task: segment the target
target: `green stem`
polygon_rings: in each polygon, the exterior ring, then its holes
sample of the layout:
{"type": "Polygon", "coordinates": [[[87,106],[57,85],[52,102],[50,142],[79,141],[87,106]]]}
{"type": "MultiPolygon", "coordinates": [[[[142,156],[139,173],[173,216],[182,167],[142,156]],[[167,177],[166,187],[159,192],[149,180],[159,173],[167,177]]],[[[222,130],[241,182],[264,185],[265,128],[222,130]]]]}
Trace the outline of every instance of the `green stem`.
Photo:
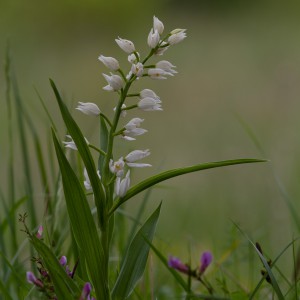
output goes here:
{"type": "Polygon", "coordinates": [[[112,127],[112,124],[110,120],[102,113],[99,113],[101,114],[99,115],[103,117],[110,127],[112,127]]]}
{"type": "Polygon", "coordinates": [[[91,144],[88,145],[88,146],[93,149],[100,153],[101,154],[105,156],[106,156],[106,153],[102,150],[91,144]]]}

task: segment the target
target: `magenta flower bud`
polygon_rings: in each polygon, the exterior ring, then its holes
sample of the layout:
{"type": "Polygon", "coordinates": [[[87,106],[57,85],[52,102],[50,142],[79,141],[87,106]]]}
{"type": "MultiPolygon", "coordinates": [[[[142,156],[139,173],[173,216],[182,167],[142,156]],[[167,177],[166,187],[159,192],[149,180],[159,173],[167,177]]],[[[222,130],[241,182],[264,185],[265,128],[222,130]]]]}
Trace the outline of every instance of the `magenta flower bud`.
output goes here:
{"type": "Polygon", "coordinates": [[[212,252],[207,251],[205,252],[203,252],[203,253],[200,260],[201,262],[200,268],[199,269],[200,275],[204,273],[208,266],[211,264],[213,257],[211,253],[212,252]]]}
{"type": "Polygon", "coordinates": [[[169,267],[170,267],[179,271],[183,273],[188,274],[189,272],[189,267],[181,262],[180,259],[176,258],[177,257],[170,256],[168,262],[169,267]]]}
{"type": "Polygon", "coordinates": [[[39,240],[40,239],[42,238],[43,230],[43,226],[39,226],[38,230],[36,234],[36,236],[39,240]]]}
{"type": "Polygon", "coordinates": [[[85,283],[84,287],[83,287],[80,299],[81,300],[87,299],[87,296],[88,298],[92,289],[91,285],[88,281],[87,283],[85,283]]]}
{"type": "Polygon", "coordinates": [[[35,285],[35,286],[43,288],[41,287],[43,287],[43,283],[38,279],[35,276],[32,272],[26,272],[26,277],[28,282],[35,285]]]}
{"type": "Polygon", "coordinates": [[[66,256],[62,256],[59,261],[60,265],[65,266],[67,264],[67,260],[66,256]]]}

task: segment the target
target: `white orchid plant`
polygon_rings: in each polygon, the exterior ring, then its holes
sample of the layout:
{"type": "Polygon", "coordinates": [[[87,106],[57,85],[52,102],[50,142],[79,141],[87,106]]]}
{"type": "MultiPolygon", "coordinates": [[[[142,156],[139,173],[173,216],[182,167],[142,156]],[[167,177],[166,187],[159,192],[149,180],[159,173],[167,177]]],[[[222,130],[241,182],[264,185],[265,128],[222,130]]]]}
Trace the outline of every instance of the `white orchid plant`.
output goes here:
{"type": "MultiPolygon", "coordinates": [[[[102,74],[107,83],[102,89],[116,94],[118,99],[114,109],[114,115],[112,121],[105,115],[96,103],[86,102],[79,102],[76,109],[89,116],[100,118],[100,147],[94,146],[85,138],[61,97],[53,81],[51,83],[63,118],[68,131],[68,141],[63,142],[65,147],[78,151],[84,165],[84,182],[80,182],[72,168],[57,137],[57,133],[53,129],[53,138],[60,169],[69,219],[80,257],[78,263],[86,268],[86,272],[75,274],[75,270],[66,272],[66,259],[59,259],[55,257],[42,241],[41,235],[32,234],[26,229],[34,246],[43,260],[43,271],[38,279],[31,272],[27,275],[28,280],[44,293],[50,292],[52,299],[90,299],[94,296],[97,300],[124,299],[129,297],[136,286],[144,271],[150,247],[154,248],[152,241],[160,210],[160,205],[128,242],[127,252],[120,259],[117,272],[110,264],[112,238],[114,233],[114,220],[117,216],[116,212],[121,205],[133,197],[158,183],[176,176],[207,169],[237,164],[258,162],[264,160],[252,159],[241,159],[199,164],[193,166],[169,170],[146,179],[131,187],[130,168],[138,168],[151,167],[151,164],[139,162],[150,155],[150,151],[146,149],[137,149],[118,158],[114,159],[114,143],[116,138],[122,138],[125,143],[136,140],[139,136],[144,134],[148,131],[141,127],[144,119],[136,116],[130,120],[124,121],[125,125],[120,126],[120,118],[126,118],[127,111],[162,111],[162,102],[159,96],[153,91],[146,88],[138,92],[131,92],[136,81],[145,77],[157,80],[163,80],[173,76],[177,73],[173,64],[165,59],[149,64],[150,59],[164,55],[168,49],[186,39],[186,29],[175,29],[164,34],[164,25],[158,18],[153,16],[153,26],[149,33],[147,41],[150,51],[144,58],[137,50],[133,42],[119,37],[115,40],[117,44],[128,56],[129,67],[126,71],[120,67],[118,59],[108,56],[100,55],[98,59],[109,69],[110,74],[102,74]],[[91,153],[95,149],[100,155],[96,164],[91,153]],[[94,204],[92,208],[89,204],[86,197],[93,194],[94,204]],[[126,102],[128,98],[137,98],[134,105],[130,99],[130,105],[126,102]],[[96,217],[91,213],[96,210],[96,217]],[[48,279],[50,275],[51,285],[48,279]]],[[[169,266],[166,259],[165,265],[169,266]]]]}

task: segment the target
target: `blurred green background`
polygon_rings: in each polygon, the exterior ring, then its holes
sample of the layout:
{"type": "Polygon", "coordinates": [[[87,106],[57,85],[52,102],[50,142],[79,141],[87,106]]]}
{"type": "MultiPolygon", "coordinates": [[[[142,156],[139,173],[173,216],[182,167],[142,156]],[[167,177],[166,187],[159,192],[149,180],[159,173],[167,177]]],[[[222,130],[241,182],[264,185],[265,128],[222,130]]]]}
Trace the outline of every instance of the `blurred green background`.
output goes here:
{"type": "MultiPolygon", "coordinates": [[[[217,257],[223,253],[234,221],[262,245],[266,244],[268,253],[275,255],[298,233],[293,224],[287,207],[273,177],[272,169],[281,180],[298,210],[300,195],[299,177],[300,173],[299,101],[300,89],[300,5],[298,1],[266,1],[210,0],[179,1],[170,0],[132,1],[68,0],[62,1],[18,0],[0,0],[0,58],[4,61],[6,46],[9,40],[14,70],[16,74],[24,103],[41,136],[45,136],[45,154],[48,150],[47,137],[50,133],[50,124],[39,103],[35,87],[46,102],[55,122],[60,125],[61,140],[65,131],[48,79],[52,77],[73,109],[77,101],[92,101],[97,103],[102,110],[110,114],[116,102],[115,95],[101,90],[105,83],[101,73],[108,71],[96,58],[101,54],[118,58],[125,69],[129,67],[126,56],[113,41],[118,36],[132,40],[141,54],[145,56],[148,50],[146,42],[154,14],[164,22],[166,32],[176,28],[186,28],[188,37],[184,42],[169,49],[162,58],[170,61],[177,66],[178,75],[165,81],[142,80],[136,85],[137,91],[142,88],[152,88],[162,98],[164,111],[155,113],[131,113],[127,119],[131,116],[145,117],[144,127],[150,131],[133,143],[117,142],[119,155],[133,149],[150,149],[152,154],[147,160],[154,168],[133,172],[136,181],[162,170],[204,162],[247,157],[258,158],[262,157],[240,122],[239,117],[250,126],[263,147],[270,162],[263,164],[237,166],[188,175],[168,181],[153,191],[148,207],[152,210],[163,199],[162,217],[157,233],[166,253],[187,254],[188,243],[192,243],[197,252],[211,248],[217,257]]],[[[0,88],[2,103],[0,111],[1,125],[0,130],[1,184],[5,190],[8,153],[4,71],[2,67],[0,79],[0,88]]],[[[97,121],[72,110],[89,141],[97,142],[97,121]]],[[[24,194],[21,158],[16,161],[18,175],[19,197],[24,194]]],[[[139,202],[137,197],[127,207],[128,211],[134,210],[139,202]]],[[[36,192],[37,204],[42,197],[42,189],[36,192]]],[[[19,143],[16,135],[14,141],[17,149],[19,143]]],[[[32,155],[32,165],[36,165],[36,158],[32,155]]],[[[43,216],[41,208],[40,221],[43,216]]]]}

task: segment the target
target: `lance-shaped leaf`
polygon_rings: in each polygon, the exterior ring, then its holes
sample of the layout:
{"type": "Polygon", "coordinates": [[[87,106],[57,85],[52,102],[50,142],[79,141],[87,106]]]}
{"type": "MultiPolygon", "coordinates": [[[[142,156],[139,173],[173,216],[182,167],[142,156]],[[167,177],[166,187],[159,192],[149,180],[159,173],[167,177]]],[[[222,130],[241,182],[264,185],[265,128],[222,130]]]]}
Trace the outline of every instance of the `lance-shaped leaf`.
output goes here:
{"type": "Polygon", "coordinates": [[[72,279],[68,276],[66,272],[60,264],[58,260],[50,249],[40,240],[33,235],[32,235],[30,239],[34,247],[39,254],[41,256],[46,267],[49,272],[52,281],[54,285],[54,289],[56,296],[60,299],[72,300],[76,297],[80,297],[80,289],[72,279]]]}
{"type": "Polygon", "coordinates": [[[138,281],[141,277],[144,271],[146,264],[150,248],[148,242],[146,242],[144,237],[146,237],[148,241],[152,241],[159,216],[160,212],[161,204],[159,206],[153,213],[140,229],[135,236],[132,241],[124,257],[120,272],[112,292],[112,298],[115,300],[123,300],[130,296],[138,281]]]}
{"type": "Polygon", "coordinates": [[[96,293],[97,299],[109,299],[109,293],[107,280],[104,271],[102,267],[104,263],[104,252],[98,235],[96,226],[93,220],[93,217],[84,192],[79,181],[65,156],[65,155],[55,135],[54,131],[52,131],[53,139],[61,173],[66,203],[71,226],[78,246],[81,250],[81,253],[84,254],[84,258],[80,258],[80,263],[84,263],[85,259],[89,273],[96,293]]]}
{"type": "Polygon", "coordinates": [[[68,109],[65,104],[62,100],[60,95],[53,81],[51,79],[50,81],[53,89],[64,121],[69,133],[74,141],[86,168],[92,187],[99,220],[100,227],[103,228],[104,220],[106,216],[105,205],[105,195],[97,173],[95,165],[91,154],[89,148],[81,131],[77,124],[72,117],[68,109]]]}
{"type": "Polygon", "coordinates": [[[262,162],[266,162],[266,160],[260,159],[239,159],[235,160],[228,160],[224,161],[214,162],[205,163],[193,166],[175,169],[169,170],[153,176],[148,178],[129,189],[126,194],[123,198],[118,198],[115,202],[114,206],[111,209],[109,213],[111,215],[120,205],[139,193],[143,191],[156,184],[171,178],[185,174],[203,170],[233,165],[241,164],[262,162]]]}

